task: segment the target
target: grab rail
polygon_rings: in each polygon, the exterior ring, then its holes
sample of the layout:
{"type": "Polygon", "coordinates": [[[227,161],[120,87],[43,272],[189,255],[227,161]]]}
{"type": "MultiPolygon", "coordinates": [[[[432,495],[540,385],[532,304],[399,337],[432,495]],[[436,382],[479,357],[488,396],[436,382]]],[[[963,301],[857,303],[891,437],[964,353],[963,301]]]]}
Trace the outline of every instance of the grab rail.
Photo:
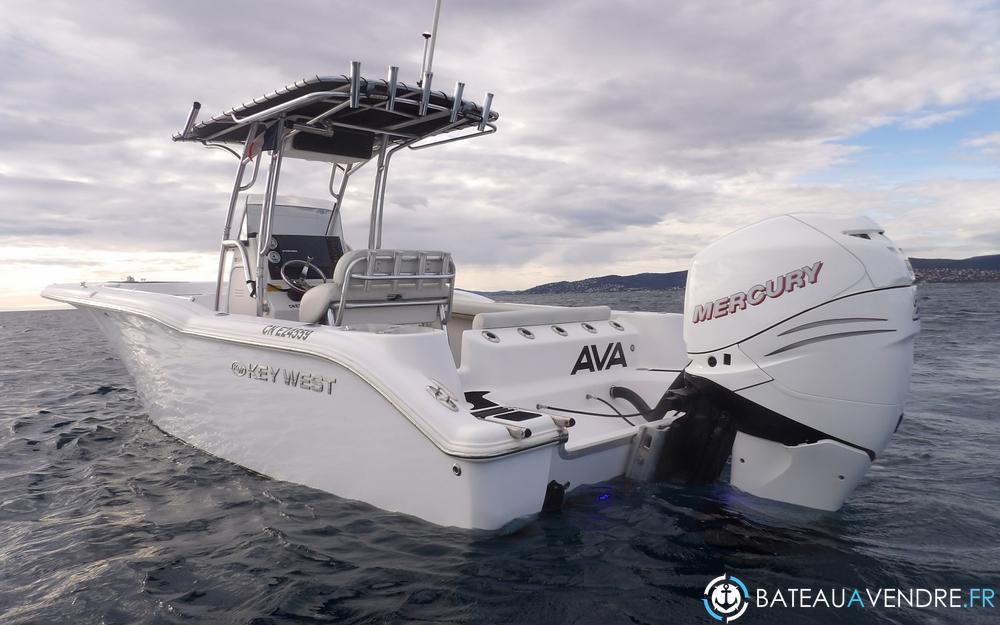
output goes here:
{"type": "MultiPolygon", "coordinates": [[[[248,287],[251,297],[256,297],[255,281],[250,272],[249,258],[246,250],[241,242],[234,240],[223,240],[221,244],[219,268],[219,273],[216,288],[215,310],[219,313],[225,258],[229,249],[234,249],[239,252],[245,281],[248,287]]],[[[227,302],[227,312],[229,311],[228,300],[227,302]]]]}

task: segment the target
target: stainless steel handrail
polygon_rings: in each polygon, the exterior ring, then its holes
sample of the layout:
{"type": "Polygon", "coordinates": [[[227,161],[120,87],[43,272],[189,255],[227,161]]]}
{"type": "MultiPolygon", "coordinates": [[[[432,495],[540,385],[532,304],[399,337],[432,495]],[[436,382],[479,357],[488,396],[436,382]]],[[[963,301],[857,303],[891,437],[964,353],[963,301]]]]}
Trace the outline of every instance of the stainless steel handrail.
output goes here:
{"type": "MultiPolygon", "coordinates": [[[[254,279],[250,271],[249,257],[245,248],[241,242],[234,240],[223,240],[221,244],[220,255],[220,266],[216,292],[215,311],[220,313],[220,304],[221,290],[223,282],[223,275],[226,258],[230,249],[234,249],[238,251],[240,255],[245,282],[251,293],[251,297],[256,297],[254,286],[254,279]]],[[[227,300],[226,312],[229,312],[229,305],[227,300]]]]}
{"type": "Polygon", "coordinates": [[[252,173],[251,180],[246,184],[239,187],[239,191],[242,192],[248,190],[253,187],[256,182],[258,175],[260,162],[262,159],[262,151],[254,158],[254,168],[252,173]]]}
{"type": "MultiPolygon", "coordinates": [[[[467,139],[479,136],[491,134],[497,131],[496,126],[491,123],[485,124],[490,130],[480,131],[466,135],[437,141],[422,145],[417,145],[415,144],[407,146],[412,150],[419,150],[435,146],[467,139]]],[[[435,135],[427,135],[431,137],[435,135]]]]}
{"type": "MultiPolygon", "coordinates": [[[[341,290],[338,307],[335,313],[335,325],[338,326],[341,324],[350,282],[353,275],[351,270],[362,261],[367,261],[368,257],[360,257],[353,260],[348,266],[345,271],[345,277],[344,282],[341,286],[341,290]]],[[[336,268],[334,272],[336,276],[336,268]]]]}
{"type": "Polygon", "coordinates": [[[341,164],[335,163],[332,168],[329,189],[330,195],[336,199],[327,224],[326,233],[328,236],[334,234],[334,227],[337,215],[340,211],[347,185],[351,176],[370,161],[362,161],[359,163],[353,163],[342,166],[341,164]],[[341,168],[343,172],[338,192],[333,190],[337,170],[341,168]]]}
{"type": "Polygon", "coordinates": [[[394,136],[406,139],[418,138],[417,135],[406,133],[402,133],[387,129],[380,129],[342,122],[326,122],[331,126],[363,131],[367,132],[371,132],[375,134],[388,135],[394,136]]]}
{"type": "Polygon", "coordinates": [[[208,143],[207,141],[202,141],[202,144],[207,148],[222,150],[227,152],[232,155],[238,159],[242,158],[241,157],[240,153],[229,147],[221,144],[208,143]]]}
{"type": "Polygon", "coordinates": [[[312,125],[344,109],[349,107],[350,103],[348,100],[333,107],[311,119],[306,122],[306,125],[312,125]]]}
{"type": "MultiPolygon", "coordinates": [[[[259,164],[259,156],[256,162],[250,183],[244,187],[243,178],[249,160],[245,157],[240,160],[231,195],[222,237],[223,243],[220,249],[220,254],[214,307],[218,312],[221,304],[221,293],[226,253],[225,243],[230,240],[233,217],[240,192],[251,187],[256,180],[259,164]]],[[[249,128],[251,142],[256,133],[259,124],[255,123],[249,128]]],[[[245,260],[244,268],[249,266],[245,260]]]]}
{"type": "Polygon", "coordinates": [[[244,277],[247,284],[252,285],[254,281],[251,273],[250,272],[250,263],[248,254],[246,249],[242,242],[235,240],[226,240],[222,242],[222,248],[228,248],[235,249],[239,252],[243,268],[244,277]]]}
{"type": "Polygon", "coordinates": [[[285,133],[284,120],[279,118],[277,131],[276,146],[272,153],[265,195],[262,207],[257,239],[258,251],[258,259],[256,275],[257,294],[256,301],[256,313],[258,317],[263,316],[266,304],[266,280],[264,275],[271,234],[272,213],[276,196],[285,141],[289,133],[285,133]]]}
{"type": "Polygon", "coordinates": [[[448,303],[447,297],[439,297],[435,298],[419,298],[413,299],[378,302],[348,302],[343,305],[347,309],[379,308],[386,307],[395,307],[421,305],[440,305],[448,303]]]}
{"type": "Polygon", "coordinates": [[[394,280],[399,281],[422,280],[446,279],[455,277],[455,273],[449,273],[445,274],[405,274],[385,275],[379,274],[375,275],[363,274],[354,274],[355,279],[367,281],[372,280],[394,280]]]}
{"type": "Polygon", "coordinates": [[[281,113],[302,103],[308,103],[313,101],[322,100],[328,97],[348,95],[344,91],[350,88],[349,84],[333,90],[309,93],[293,99],[260,112],[239,119],[233,112],[229,114],[230,119],[237,124],[243,124],[259,120],[271,115],[281,113]]]}

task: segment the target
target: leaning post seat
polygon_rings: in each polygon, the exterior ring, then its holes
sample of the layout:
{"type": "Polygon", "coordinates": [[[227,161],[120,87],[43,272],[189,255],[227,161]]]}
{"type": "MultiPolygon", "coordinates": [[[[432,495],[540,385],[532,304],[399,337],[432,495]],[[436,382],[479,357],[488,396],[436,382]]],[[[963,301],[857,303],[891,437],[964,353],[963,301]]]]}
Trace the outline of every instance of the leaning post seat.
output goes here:
{"type": "Polygon", "coordinates": [[[300,302],[299,321],[315,324],[328,315],[331,325],[447,323],[453,298],[455,270],[450,253],[437,251],[384,249],[359,249],[346,253],[337,263],[332,280],[307,291],[300,302]]]}

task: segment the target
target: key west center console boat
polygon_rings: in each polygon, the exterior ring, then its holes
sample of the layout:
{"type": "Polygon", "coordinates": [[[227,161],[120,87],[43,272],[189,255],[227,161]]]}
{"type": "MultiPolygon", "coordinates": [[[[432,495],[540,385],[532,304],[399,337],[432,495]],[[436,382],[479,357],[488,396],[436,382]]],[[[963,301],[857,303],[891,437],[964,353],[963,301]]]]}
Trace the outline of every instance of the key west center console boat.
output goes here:
{"type": "Polygon", "coordinates": [[[837,510],[862,479],[901,421],[918,325],[912,271],[899,249],[869,219],[816,214],[779,216],[742,228],[696,255],[689,271],[683,315],[616,311],[606,306],[564,307],[503,303],[455,289],[456,264],[447,250],[392,249],[381,246],[387,178],[393,155],[494,133],[499,122],[489,93],[481,105],[464,99],[462,82],[449,94],[433,90],[429,66],[416,86],[402,83],[394,66],[385,79],[365,79],[354,62],[349,75],[306,79],[201,122],[197,102],[176,139],[231,151],[238,163],[224,224],[215,283],[120,283],[53,285],[43,295],[86,311],[108,337],[131,374],[153,421],[165,431],[202,450],[277,479],[292,481],[448,526],[491,529],[560,505],[566,489],[619,477],[707,484],[727,475],[733,486],[755,496],[823,510],[837,510]],[[346,188],[357,171],[369,164],[375,171],[367,242],[346,241],[341,223],[346,188]],[[329,199],[312,203],[278,192],[283,165],[298,158],[330,165],[329,199]]]}

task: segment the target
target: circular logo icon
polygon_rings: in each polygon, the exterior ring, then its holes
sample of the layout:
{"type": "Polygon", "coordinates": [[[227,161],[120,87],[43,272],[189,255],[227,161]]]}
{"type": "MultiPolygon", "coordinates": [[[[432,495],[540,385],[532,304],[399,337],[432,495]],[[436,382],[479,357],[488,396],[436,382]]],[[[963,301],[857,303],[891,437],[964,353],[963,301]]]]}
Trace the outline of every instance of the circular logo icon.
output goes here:
{"type": "Polygon", "coordinates": [[[726,623],[734,621],[743,615],[749,603],[749,593],[745,584],[739,578],[725,574],[712,580],[705,588],[703,599],[703,603],[708,613],[713,619],[726,623]]]}

